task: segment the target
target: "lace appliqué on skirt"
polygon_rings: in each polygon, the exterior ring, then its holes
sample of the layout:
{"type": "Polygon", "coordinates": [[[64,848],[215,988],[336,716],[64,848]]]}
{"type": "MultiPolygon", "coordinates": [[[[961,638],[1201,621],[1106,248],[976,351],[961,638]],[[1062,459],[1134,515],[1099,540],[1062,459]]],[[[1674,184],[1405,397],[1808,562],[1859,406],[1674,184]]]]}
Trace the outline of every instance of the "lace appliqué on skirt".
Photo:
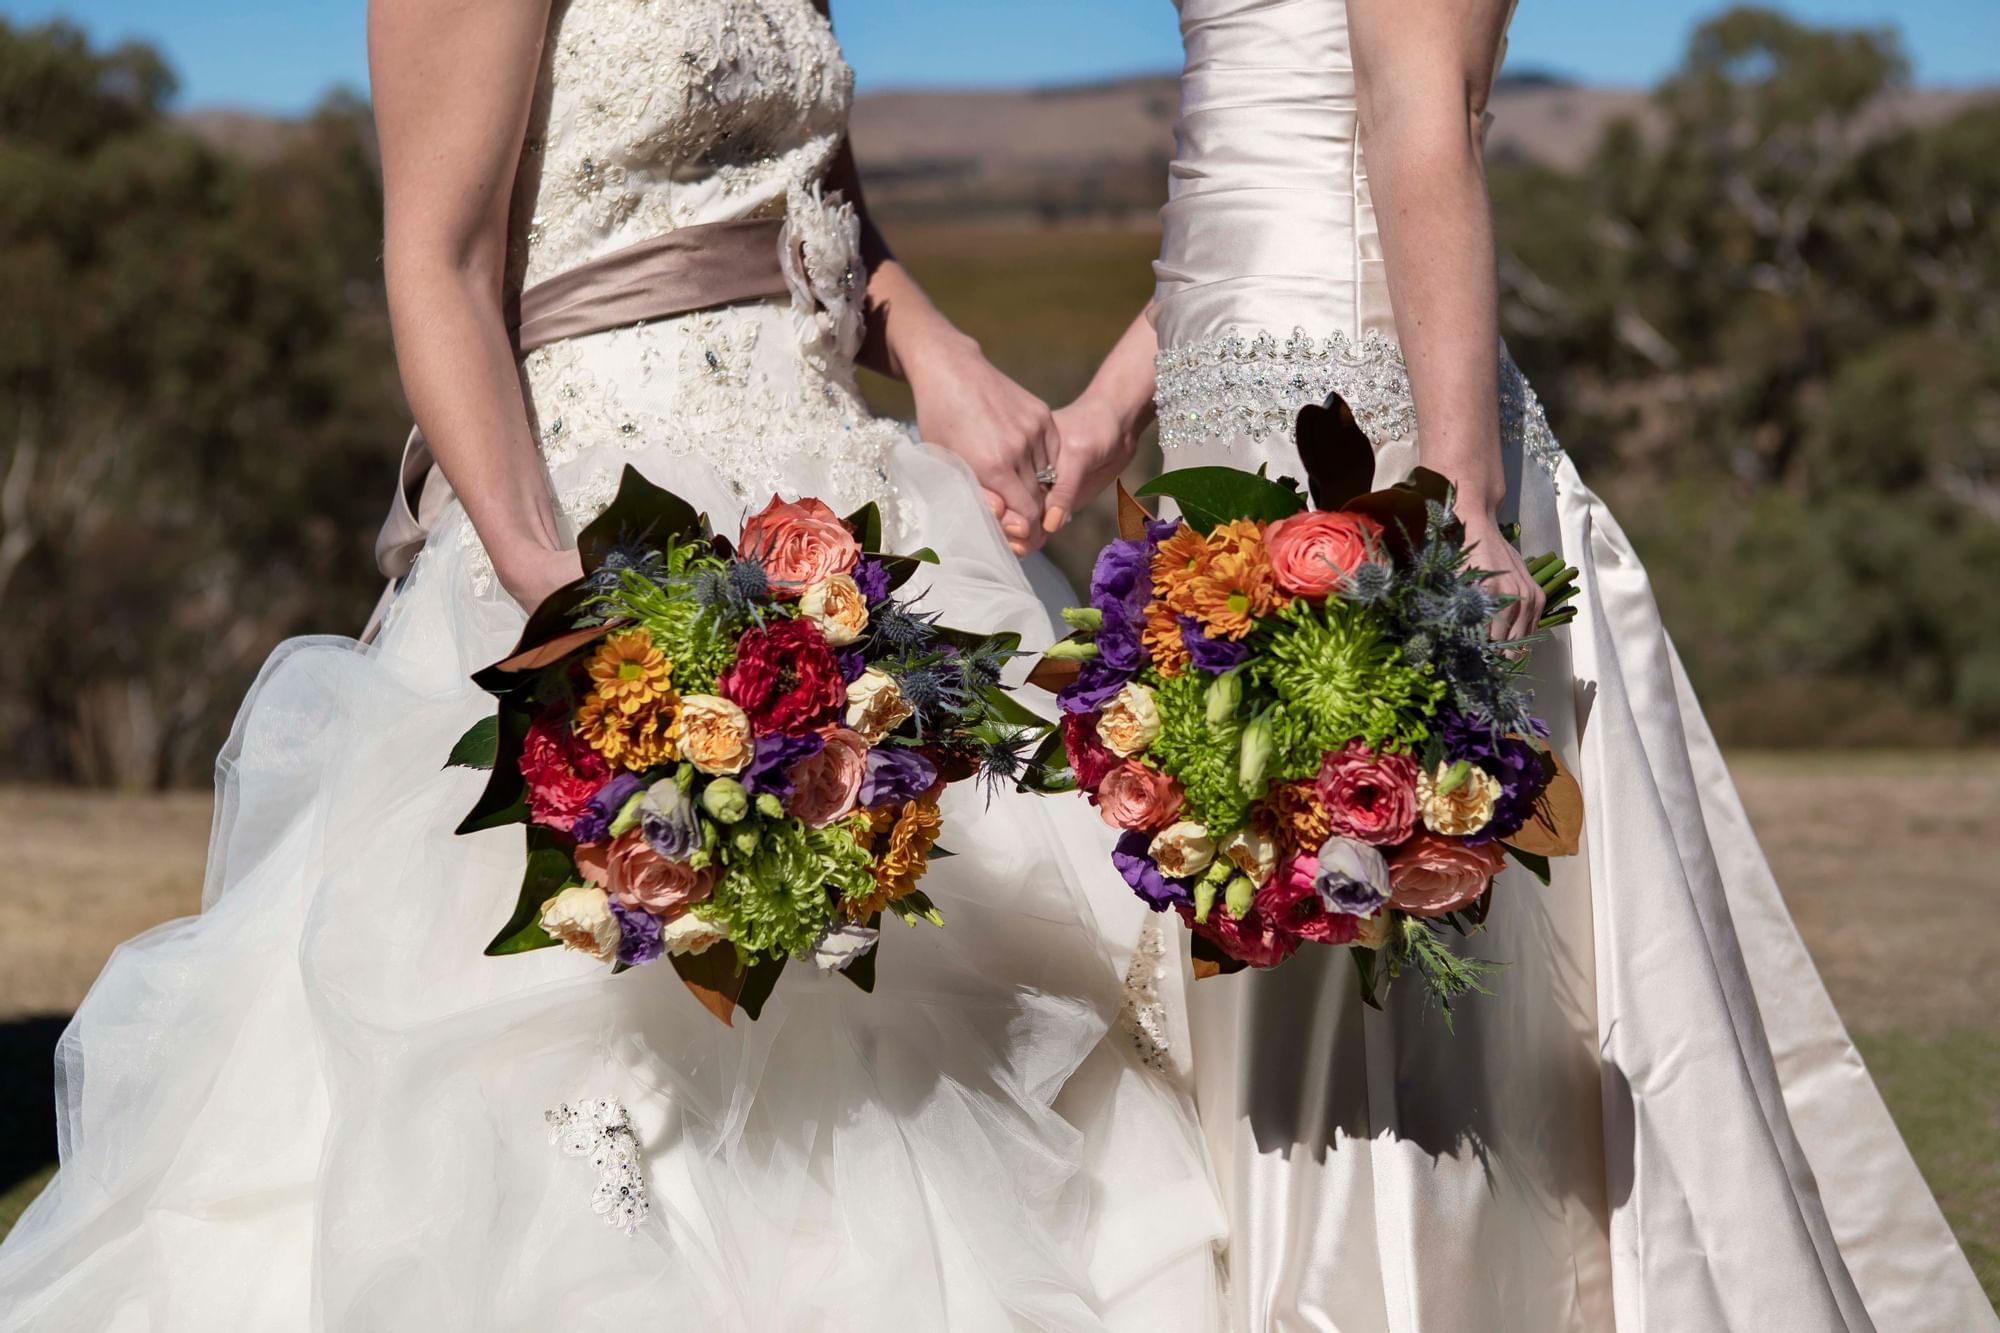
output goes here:
{"type": "Polygon", "coordinates": [[[1139,1065],[1155,1073],[1166,1073],[1171,1047],[1168,1016],[1158,988],[1166,976],[1167,952],[1159,915],[1149,913],[1144,921],[1132,961],[1126,975],[1117,1028],[1130,1043],[1139,1065]]]}
{"type": "Polygon", "coordinates": [[[626,1109],[615,1099],[590,1099],[573,1104],[565,1103],[545,1113],[552,1143],[568,1156],[587,1157],[600,1175],[590,1203],[593,1212],[631,1236],[651,1213],[638,1146],[626,1109]]]}
{"type": "MultiPolygon", "coordinates": [[[[1249,339],[1235,329],[1217,337],[1160,351],[1156,361],[1160,441],[1163,448],[1222,441],[1232,444],[1278,435],[1289,438],[1299,409],[1337,393],[1349,407],[1362,431],[1378,445],[1407,437],[1418,428],[1407,368],[1399,346],[1375,329],[1357,341],[1339,332],[1318,340],[1297,329],[1281,342],[1266,330],[1249,339]]],[[[1531,386],[1503,349],[1500,365],[1501,424],[1504,441],[1515,442],[1553,478],[1563,455],[1531,386]]]]}

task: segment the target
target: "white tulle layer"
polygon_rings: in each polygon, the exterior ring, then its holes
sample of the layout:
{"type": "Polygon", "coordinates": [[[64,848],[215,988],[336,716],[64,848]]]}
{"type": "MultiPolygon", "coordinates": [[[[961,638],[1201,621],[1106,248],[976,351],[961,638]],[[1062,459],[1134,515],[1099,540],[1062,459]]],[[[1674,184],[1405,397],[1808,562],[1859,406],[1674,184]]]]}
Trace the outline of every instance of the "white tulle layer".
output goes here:
{"type": "MultiPolygon", "coordinates": [[[[1140,910],[1107,866],[1108,835],[1080,804],[955,790],[946,799],[948,858],[925,881],[949,928],[888,932],[872,997],[805,967],[790,968],[760,1021],[723,1028],[660,965],[613,978],[597,963],[558,951],[491,960],[480,949],[511,908],[520,872],[519,830],[452,835],[483,779],[440,766],[454,739],[489,706],[466,676],[510,647],[521,616],[501,594],[468,592],[477,553],[457,538],[455,516],[439,531],[373,647],[333,638],[291,641],[272,656],[224,752],[205,910],[120,948],[59,1047],[62,1171],[0,1252],[0,1330],[545,1330],[556,1328],[1059,1330],[1206,1325],[1219,1214],[1184,1098],[1104,1042],[1140,910]],[[592,1215],[593,1167],[550,1146],[542,1112],[562,1102],[603,1096],[629,1107],[653,1201],[653,1216],[630,1238],[592,1215]]],[[[940,551],[928,601],[958,626],[1049,639],[1048,620],[956,459],[914,444],[890,452],[899,539],[940,551]]],[[[747,502],[698,459],[605,450],[562,469],[568,492],[629,462],[733,527],[747,502]]],[[[813,463],[800,459],[781,480],[792,494],[814,492],[813,463]]]]}

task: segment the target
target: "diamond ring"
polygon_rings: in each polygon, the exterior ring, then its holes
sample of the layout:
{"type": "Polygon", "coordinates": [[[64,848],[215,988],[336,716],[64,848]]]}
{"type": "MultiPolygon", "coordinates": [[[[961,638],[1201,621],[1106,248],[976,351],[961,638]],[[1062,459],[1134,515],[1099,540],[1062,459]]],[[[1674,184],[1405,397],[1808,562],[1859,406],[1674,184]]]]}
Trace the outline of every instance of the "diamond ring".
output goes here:
{"type": "Polygon", "coordinates": [[[1047,466],[1038,470],[1034,475],[1037,482],[1044,488],[1052,488],[1057,480],[1057,470],[1052,466],[1047,466]]]}

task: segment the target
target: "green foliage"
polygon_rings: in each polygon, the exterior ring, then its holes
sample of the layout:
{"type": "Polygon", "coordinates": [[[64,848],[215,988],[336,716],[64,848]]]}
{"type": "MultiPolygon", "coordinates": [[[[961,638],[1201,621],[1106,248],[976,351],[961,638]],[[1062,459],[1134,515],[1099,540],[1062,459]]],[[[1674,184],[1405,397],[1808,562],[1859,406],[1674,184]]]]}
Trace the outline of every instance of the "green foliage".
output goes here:
{"type": "Polygon", "coordinates": [[[1615,130],[1580,175],[1512,167],[1496,170],[1508,338],[1585,472],[1627,520],[1690,672],[1726,739],[1771,743],[1904,743],[2000,732],[2000,619],[1979,610],[2000,541],[2000,158],[2000,103],[1976,104],[1940,125],[1892,127],[1876,111],[1907,73],[1891,33],[1810,28],[1767,10],[1737,9],[1698,30],[1682,68],[1658,91],[1658,123],[1615,130]]]}
{"type": "Polygon", "coordinates": [[[1188,817],[1210,828],[1233,829],[1246,824],[1252,797],[1239,782],[1239,753],[1244,721],[1234,716],[1213,724],[1208,721],[1206,698],[1210,678],[1202,672],[1188,670],[1155,686],[1155,701],[1161,717],[1162,729],[1147,756],[1182,783],[1188,817]]]}

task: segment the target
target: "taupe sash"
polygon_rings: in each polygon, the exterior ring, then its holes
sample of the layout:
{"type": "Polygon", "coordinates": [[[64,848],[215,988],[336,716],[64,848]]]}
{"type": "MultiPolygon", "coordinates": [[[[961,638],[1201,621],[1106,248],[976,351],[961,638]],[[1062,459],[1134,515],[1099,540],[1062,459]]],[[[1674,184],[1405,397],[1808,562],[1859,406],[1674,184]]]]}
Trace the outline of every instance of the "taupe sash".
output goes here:
{"type": "MultiPolygon", "coordinates": [[[[542,282],[523,292],[511,319],[517,351],[520,356],[557,341],[738,302],[785,295],[788,289],[781,265],[782,219],[730,220],[682,228],[598,258],[542,282]]],[[[375,545],[378,568],[392,581],[407,575],[436,517],[452,493],[419,429],[413,429],[403,451],[395,499],[375,545]]]]}

